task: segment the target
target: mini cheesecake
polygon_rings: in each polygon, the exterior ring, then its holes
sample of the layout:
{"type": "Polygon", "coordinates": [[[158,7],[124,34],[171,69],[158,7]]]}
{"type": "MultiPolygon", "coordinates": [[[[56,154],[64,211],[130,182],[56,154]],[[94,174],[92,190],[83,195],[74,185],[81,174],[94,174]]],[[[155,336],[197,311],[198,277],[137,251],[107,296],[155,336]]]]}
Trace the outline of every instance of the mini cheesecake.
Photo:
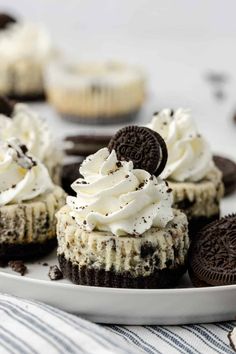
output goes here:
{"type": "Polygon", "coordinates": [[[176,209],[174,212],[174,217],[167,225],[165,229],[162,229],[153,227],[138,237],[134,235],[130,235],[118,237],[110,232],[95,231],[91,232],[87,232],[80,228],[70,215],[70,211],[68,206],[64,206],[57,214],[58,222],[57,230],[58,238],[58,257],[60,266],[64,276],[68,278],[76,284],[85,285],[111,287],[134,288],[164,288],[176,286],[180,278],[186,271],[186,258],[189,245],[187,219],[185,215],[176,209]]]}
{"type": "Polygon", "coordinates": [[[56,185],[52,190],[28,201],[20,202],[2,206],[0,208],[0,216],[1,220],[0,225],[0,260],[26,259],[31,258],[37,258],[50,252],[56,245],[56,221],[55,214],[65,201],[65,194],[61,188],[56,185]]]}
{"type": "Polygon", "coordinates": [[[0,139],[4,140],[15,137],[21,140],[27,147],[30,153],[43,162],[46,166],[52,179],[55,184],[60,184],[61,180],[61,170],[63,154],[61,150],[57,145],[53,138],[47,122],[38,115],[35,111],[31,110],[29,106],[25,104],[19,103],[14,104],[3,96],[0,96],[0,139]]]}
{"type": "MultiPolygon", "coordinates": [[[[149,149],[149,156],[155,153],[156,149],[161,148],[158,144],[158,136],[148,128],[133,127],[122,129],[109,145],[116,148],[110,151],[104,148],[86,158],[80,168],[81,177],[71,185],[77,196],[68,196],[66,205],[57,214],[58,260],[64,276],[76,284],[84,285],[129,288],[166,288],[176,286],[186,270],[186,262],[189,243],[187,218],[185,214],[172,208],[173,197],[169,185],[159,178],[148,172],[157,168],[152,162],[151,166],[146,158],[140,158],[140,168],[138,168],[138,160],[131,161],[127,153],[137,158],[138,154],[133,153],[139,145],[139,157],[149,149]],[[125,146],[131,142],[134,146],[128,146],[127,151],[119,148],[119,141],[125,146]],[[131,137],[136,136],[136,141],[131,137]]],[[[165,151],[164,147],[160,154],[165,160],[165,151]]]]}
{"type": "Polygon", "coordinates": [[[43,72],[45,67],[48,62],[55,54],[47,31],[41,27],[29,22],[20,21],[7,14],[2,13],[0,16],[0,54],[1,58],[0,67],[0,94],[20,101],[24,100],[28,101],[41,100],[45,98],[43,72]]]}
{"type": "Polygon", "coordinates": [[[46,77],[47,96],[49,101],[61,115],[63,118],[78,122],[108,124],[121,122],[134,119],[139,111],[145,99],[145,79],[142,71],[138,68],[124,63],[112,62],[105,62],[101,63],[97,62],[88,63],[84,62],[66,61],[61,59],[51,63],[47,68],[45,77],[46,77]]]}
{"type": "Polygon", "coordinates": [[[220,218],[220,202],[223,196],[224,192],[222,181],[222,174],[217,168],[213,168],[207,176],[203,179],[197,183],[185,182],[175,182],[171,180],[168,180],[168,184],[173,191],[174,201],[173,207],[182,210],[187,215],[189,222],[189,231],[190,235],[194,235],[203,227],[209,223],[220,218]]]}
{"type": "Polygon", "coordinates": [[[222,181],[222,174],[219,169],[215,166],[210,148],[203,136],[199,134],[196,126],[191,116],[190,111],[181,108],[174,111],[167,108],[155,113],[151,122],[148,126],[153,130],[161,135],[166,143],[168,151],[168,158],[167,163],[161,177],[166,180],[173,191],[174,202],[173,207],[181,210],[187,215],[189,223],[189,230],[190,236],[194,236],[202,227],[214,220],[219,219],[220,213],[220,202],[224,193],[224,189],[222,181]]]}
{"type": "Polygon", "coordinates": [[[5,261],[9,260],[33,258],[38,257],[51,251],[56,244],[56,221],[55,214],[65,202],[65,193],[61,188],[53,184],[46,168],[41,162],[28,153],[26,146],[22,144],[19,140],[12,138],[0,143],[0,260],[5,261]]]}

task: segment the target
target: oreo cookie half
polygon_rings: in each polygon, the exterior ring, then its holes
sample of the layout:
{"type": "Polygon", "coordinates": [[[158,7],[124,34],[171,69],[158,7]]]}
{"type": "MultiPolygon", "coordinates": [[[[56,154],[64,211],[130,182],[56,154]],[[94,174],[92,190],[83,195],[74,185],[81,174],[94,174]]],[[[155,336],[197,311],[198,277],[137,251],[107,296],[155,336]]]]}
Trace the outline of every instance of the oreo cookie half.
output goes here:
{"type": "Polygon", "coordinates": [[[12,23],[16,23],[17,22],[15,18],[10,15],[9,15],[5,13],[0,13],[0,30],[1,30],[5,29],[8,25],[8,24],[12,23]]]}
{"type": "Polygon", "coordinates": [[[221,171],[223,175],[223,182],[225,189],[225,195],[229,195],[230,194],[236,190],[236,163],[233,161],[225,157],[215,155],[213,158],[216,165],[221,171]]]}
{"type": "Polygon", "coordinates": [[[70,155],[87,156],[96,152],[100,149],[107,146],[112,136],[110,135],[103,135],[83,134],[80,134],[72,136],[67,136],[64,141],[66,155],[70,155]]]}
{"type": "Polygon", "coordinates": [[[212,286],[236,284],[236,214],[233,214],[216,221],[215,221],[208,225],[199,232],[191,243],[189,251],[189,274],[195,286],[212,286]]]}
{"type": "Polygon", "coordinates": [[[7,116],[7,117],[11,117],[12,114],[14,109],[14,103],[6,98],[7,97],[1,96],[0,97],[0,114],[3,114],[7,116]]]}
{"type": "Polygon", "coordinates": [[[110,152],[114,149],[116,151],[117,157],[120,160],[133,161],[134,168],[143,169],[147,171],[151,174],[158,176],[163,170],[166,164],[168,156],[167,149],[166,145],[162,137],[157,133],[149,128],[137,126],[128,126],[119,130],[112,138],[109,143],[108,148],[110,152]]]}
{"type": "Polygon", "coordinates": [[[64,190],[70,195],[75,195],[75,193],[73,189],[72,191],[71,185],[75,180],[82,177],[79,170],[82,162],[75,162],[69,164],[63,165],[62,172],[61,183],[64,190]]]}

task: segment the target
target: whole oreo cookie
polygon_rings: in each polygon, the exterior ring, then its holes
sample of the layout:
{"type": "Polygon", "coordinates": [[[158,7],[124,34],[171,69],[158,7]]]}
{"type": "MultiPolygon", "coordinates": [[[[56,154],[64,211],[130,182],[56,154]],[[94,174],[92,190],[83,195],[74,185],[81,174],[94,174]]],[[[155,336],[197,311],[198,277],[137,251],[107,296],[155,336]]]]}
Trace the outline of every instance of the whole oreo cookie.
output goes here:
{"type": "Polygon", "coordinates": [[[211,286],[236,284],[236,214],[233,214],[216,221],[215,221],[208,225],[199,232],[191,243],[189,251],[189,274],[192,281],[195,286],[211,286]]]}
{"type": "Polygon", "coordinates": [[[0,114],[3,114],[7,116],[7,117],[11,117],[12,114],[14,109],[14,103],[6,98],[7,97],[1,96],[0,97],[0,114]]]}
{"type": "Polygon", "coordinates": [[[166,145],[162,137],[157,133],[148,128],[144,127],[136,126],[128,126],[119,130],[110,141],[108,147],[109,151],[115,150],[119,160],[130,160],[134,163],[134,168],[147,170],[151,174],[160,175],[166,164],[168,156],[167,149],[166,145]]]}
{"type": "Polygon", "coordinates": [[[10,15],[9,15],[5,13],[0,13],[0,30],[1,30],[5,29],[8,25],[8,24],[17,22],[15,18],[10,15]]]}
{"type": "Polygon", "coordinates": [[[221,171],[223,175],[223,181],[225,189],[225,195],[229,195],[230,194],[236,190],[236,163],[228,158],[216,155],[213,157],[216,165],[221,171]]]}

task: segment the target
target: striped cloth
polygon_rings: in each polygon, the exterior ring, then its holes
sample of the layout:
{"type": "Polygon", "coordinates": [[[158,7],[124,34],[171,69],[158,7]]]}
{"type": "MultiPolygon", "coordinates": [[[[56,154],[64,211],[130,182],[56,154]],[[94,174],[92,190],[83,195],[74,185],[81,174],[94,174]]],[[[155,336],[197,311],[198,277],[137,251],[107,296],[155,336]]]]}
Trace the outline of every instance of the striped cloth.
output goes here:
{"type": "Polygon", "coordinates": [[[95,354],[132,354],[145,353],[154,354],[159,353],[168,354],[187,353],[191,354],[234,353],[230,347],[227,335],[236,323],[221,323],[205,325],[173,326],[118,326],[114,325],[106,326],[97,325],[73,315],[47,305],[17,298],[8,295],[0,294],[0,354],[29,354],[46,353],[53,354],[76,353],[95,354]]]}

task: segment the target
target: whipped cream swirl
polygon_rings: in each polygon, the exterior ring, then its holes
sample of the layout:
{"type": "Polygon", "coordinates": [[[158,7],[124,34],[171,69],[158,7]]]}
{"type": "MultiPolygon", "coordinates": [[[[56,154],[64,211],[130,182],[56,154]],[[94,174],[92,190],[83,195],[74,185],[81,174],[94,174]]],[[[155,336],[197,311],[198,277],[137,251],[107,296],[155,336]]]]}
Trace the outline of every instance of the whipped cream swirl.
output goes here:
{"type": "Polygon", "coordinates": [[[36,25],[32,23],[25,23],[17,22],[15,23],[9,24],[5,30],[0,31],[0,49],[1,57],[6,58],[10,61],[13,61],[17,59],[21,59],[23,57],[34,57],[38,61],[44,61],[50,54],[52,50],[51,40],[46,30],[42,27],[36,25]]]}
{"type": "Polygon", "coordinates": [[[53,160],[58,163],[60,161],[61,155],[54,146],[52,136],[48,126],[46,122],[42,119],[25,104],[17,103],[19,104],[15,104],[12,119],[0,114],[0,139],[5,140],[14,137],[19,138],[21,142],[25,144],[32,155],[39,159],[48,165],[50,159],[54,159],[53,160]]]}
{"type": "Polygon", "coordinates": [[[11,203],[15,203],[32,199],[48,191],[52,190],[53,184],[46,168],[40,161],[28,154],[26,146],[21,144],[20,140],[12,138],[4,142],[0,142],[0,206],[2,206],[11,203]]]}
{"type": "Polygon", "coordinates": [[[148,127],[159,133],[165,141],[168,149],[168,160],[165,168],[161,175],[161,178],[174,180],[180,182],[186,181],[195,182],[202,180],[212,169],[214,165],[210,148],[205,139],[198,133],[197,128],[190,114],[190,111],[181,108],[174,111],[170,109],[165,109],[154,115],[152,120],[148,127]]]}
{"type": "Polygon", "coordinates": [[[163,180],[150,175],[147,171],[139,169],[133,169],[133,161],[118,161],[114,149],[110,154],[107,148],[103,148],[93,155],[89,156],[81,165],[80,172],[84,178],[80,178],[73,183],[72,188],[76,191],[77,197],[67,196],[67,203],[70,208],[70,214],[75,220],[78,225],[88,231],[96,230],[105,231],[109,231],[118,236],[129,234],[140,235],[152,227],[164,228],[169,221],[173,218],[172,203],[172,194],[167,184],[163,180]]]}

